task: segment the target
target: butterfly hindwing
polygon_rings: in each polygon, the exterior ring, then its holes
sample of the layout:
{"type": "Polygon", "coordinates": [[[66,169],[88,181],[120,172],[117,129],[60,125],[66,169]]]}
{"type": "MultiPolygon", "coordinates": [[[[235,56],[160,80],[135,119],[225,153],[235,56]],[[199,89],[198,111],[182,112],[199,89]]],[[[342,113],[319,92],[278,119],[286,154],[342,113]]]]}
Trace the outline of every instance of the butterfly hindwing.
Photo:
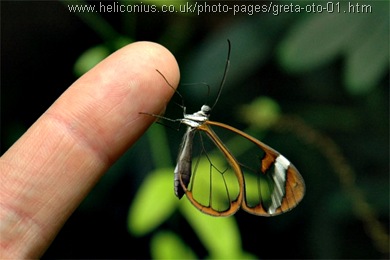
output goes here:
{"type": "Polygon", "coordinates": [[[198,130],[206,132],[228,161],[237,175],[241,175],[243,180],[238,177],[240,188],[244,194],[241,203],[243,209],[252,214],[263,216],[274,216],[290,210],[296,206],[303,198],[305,190],[305,185],[303,179],[298,171],[286,158],[276,151],[258,140],[239,130],[227,125],[218,122],[206,121],[198,130]],[[235,134],[236,136],[232,145],[227,145],[222,142],[217,135],[211,128],[211,126],[227,130],[235,134]]]}
{"type": "Polygon", "coordinates": [[[196,130],[193,145],[192,172],[190,181],[187,186],[182,178],[181,186],[185,190],[187,197],[195,207],[207,214],[217,216],[226,216],[234,214],[240,208],[243,198],[243,193],[242,189],[243,183],[243,177],[240,171],[240,167],[227,148],[222,144],[218,138],[215,140],[209,136],[216,136],[211,129],[204,124],[205,128],[201,127],[196,130]]]}

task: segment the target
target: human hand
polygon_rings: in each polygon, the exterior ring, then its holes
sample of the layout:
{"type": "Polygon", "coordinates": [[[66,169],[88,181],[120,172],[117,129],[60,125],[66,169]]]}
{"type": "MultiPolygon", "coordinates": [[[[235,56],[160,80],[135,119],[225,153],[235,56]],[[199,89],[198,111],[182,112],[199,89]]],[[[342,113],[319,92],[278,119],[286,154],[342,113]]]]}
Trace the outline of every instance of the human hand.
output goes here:
{"type": "Polygon", "coordinates": [[[139,114],[140,111],[158,114],[163,111],[173,92],[156,69],[162,72],[173,86],[177,86],[179,79],[179,71],[177,63],[172,54],[160,45],[149,42],[137,42],[122,48],[97,65],[68,88],[55,102],[28,130],[0,159],[0,258],[36,258],[42,255],[64,223],[95,184],[106,171],[146,130],[155,118],[139,114]]]}

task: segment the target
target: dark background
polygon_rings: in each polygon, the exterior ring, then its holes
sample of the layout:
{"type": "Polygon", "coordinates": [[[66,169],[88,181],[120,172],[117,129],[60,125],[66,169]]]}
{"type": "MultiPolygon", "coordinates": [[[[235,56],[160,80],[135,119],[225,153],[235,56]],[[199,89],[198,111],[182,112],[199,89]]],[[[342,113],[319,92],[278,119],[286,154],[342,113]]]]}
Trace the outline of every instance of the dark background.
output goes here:
{"type": "MultiPolygon", "coordinates": [[[[310,19],[325,14],[286,14],[277,16],[263,13],[254,15],[212,14],[113,13],[77,14],[68,11],[68,4],[100,4],[96,2],[1,1],[1,155],[5,152],[78,76],[74,69],[75,63],[86,50],[99,46],[110,52],[124,42],[144,40],[159,42],[171,50],[178,60],[184,83],[207,82],[215,92],[222,75],[227,51],[226,38],[232,41],[231,70],[221,99],[213,112],[213,119],[246,129],[233,110],[259,96],[270,97],[278,103],[283,113],[297,116],[313,129],[330,138],[341,152],[356,176],[352,189],[358,189],[374,214],[372,218],[357,208],[354,195],[340,183],[340,177],[322,150],[305,138],[305,129],[302,136],[271,131],[267,133],[265,142],[279,150],[299,168],[306,182],[308,192],[301,204],[292,212],[276,218],[259,218],[240,211],[236,215],[244,250],[259,258],[387,258],[388,251],[381,249],[368,221],[380,221],[383,232],[388,233],[389,213],[389,82],[388,67],[389,55],[388,2],[373,2],[373,14],[364,16],[365,21],[361,23],[359,13],[347,16],[346,23],[321,32],[326,26],[310,19]],[[382,26],[385,21],[385,48],[369,33],[382,26]],[[350,72],[352,65],[365,67],[365,71],[378,71],[376,78],[350,72]],[[302,31],[311,20],[311,26],[318,26],[317,34],[305,35],[302,31]],[[382,58],[372,58],[379,50],[385,57],[385,63],[376,63],[382,58]],[[291,56],[305,54],[296,64],[291,56]],[[317,51],[323,55],[308,61],[317,51]],[[302,46],[304,52],[298,48],[294,54],[294,46],[302,46]],[[348,26],[353,24],[358,28],[353,31],[348,26]],[[111,29],[103,29],[106,22],[111,29]],[[301,32],[301,39],[293,38],[301,32]],[[374,40],[366,42],[372,36],[374,40]]],[[[147,174],[156,167],[152,162],[147,165],[139,163],[150,159],[150,145],[147,138],[142,138],[112,168],[67,222],[43,258],[151,258],[150,241],[159,230],[173,230],[202,259],[209,254],[183,216],[176,212],[156,230],[144,236],[136,237],[128,230],[127,221],[129,208],[136,194],[128,191],[136,191],[147,174]]],[[[180,90],[190,111],[196,110],[205,100],[206,92],[203,87],[198,88],[181,86],[180,90]]],[[[172,156],[175,157],[180,140],[176,132],[167,130],[172,156]]],[[[173,118],[181,113],[180,109],[172,107],[173,118]]],[[[231,6],[236,2],[222,2],[231,6]]]]}

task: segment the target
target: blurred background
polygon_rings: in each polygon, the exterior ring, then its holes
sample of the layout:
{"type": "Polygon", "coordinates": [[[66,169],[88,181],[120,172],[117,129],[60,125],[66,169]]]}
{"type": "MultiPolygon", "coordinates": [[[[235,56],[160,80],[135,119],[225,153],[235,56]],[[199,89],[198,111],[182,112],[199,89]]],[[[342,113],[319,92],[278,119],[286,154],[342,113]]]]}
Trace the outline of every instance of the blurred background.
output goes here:
{"type": "MultiPolygon", "coordinates": [[[[215,218],[199,213],[184,198],[178,202],[173,193],[173,167],[183,133],[156,124],[111,168],[63,227],[43,258],[241,258],[255,259],[278,258],[388,258],[389,204],[389,1],[304,2],[266,1],[258,2],[212,1],[208,2],[143,0],[139,1],[70,1],[60,2],[38,1],[1,1],[1,155],[5,152],[61,94],[82,74],[121,46],[140,40],[155,41],[165,46],[175,55],[181,70],[181,92],[189,113],[198,111],[201,105],[214,98],[223,74],[227,53],[227,38],[232,42],[231,65],[223,93],[212,115],[212,120],[226,123],[242,130],[250,129],[251,134],[276,149],[292,161],[305,179],[307,190],[303,201],[291,212],[272,218],[262,218],[240,211],[232,218],[215,218]],[[301,12],[281,12],[280,5],[288,5],[296,11],[302,6],[301,12]],[[103,12],[101,8],[118,8],[122,5],[126,12],[103,12]],[[193,13],[195,5],[210,12],[193,13]],[[203,84],[184,85],[203,82],[210,84],[211,94],[203,84]],[[254,12],[255,3],[262,12],[254,12]],[[95,12],[86,12],[87,8],[95,8],[95,12]],[[164,6],[173,12],[162,12],[164,6]],[[229,12],[216,12],[219,4],[219,9],[229,12]]],[[[178,118],[183,114],[180,107],[171,105],[165,115],[171,118],[178,118]]]]}

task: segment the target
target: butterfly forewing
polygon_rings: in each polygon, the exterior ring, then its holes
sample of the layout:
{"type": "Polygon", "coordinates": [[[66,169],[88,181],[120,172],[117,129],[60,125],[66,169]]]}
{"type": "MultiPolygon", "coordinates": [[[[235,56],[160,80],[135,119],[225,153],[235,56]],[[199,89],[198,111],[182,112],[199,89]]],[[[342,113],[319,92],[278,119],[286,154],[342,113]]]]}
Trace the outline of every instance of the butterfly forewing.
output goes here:
{"type": "Polygon", "coordinates": [[[243,196],[241,188],[243,181],[242,175],[239,171],[240,169],[238,163],[226,160],[226,156],[231,156],[227,150],[221,150],[209,136],[209,132],[202,130],[198,130],[194,137],[192,165],[192,174],[190,182],[185,189],[188,199],[198,208],[205,213],[217,216],[225,216],[233,214],[239,209],[243,196]]]}
{"type": "Polygon", "coordinates": [[[303,179],[295,167],[283,156],[271,148],[254,138],[239,130],[227,125],[218,122],[208,121],[205,123],[213,127],[213,128],[219,136],[225,136],[219,129],[230,132],[235,134],[234,141],[224,140],[224,145],[234,156],[235,160],[239,163],[245,184],[241,187],[244,191],[244,195],[242,203],[243,209],[253,214],[264,216],[270,216],[277,215],[290,210],[296,206],[302,199],[305,191],[305,187],[303,179]]]}

